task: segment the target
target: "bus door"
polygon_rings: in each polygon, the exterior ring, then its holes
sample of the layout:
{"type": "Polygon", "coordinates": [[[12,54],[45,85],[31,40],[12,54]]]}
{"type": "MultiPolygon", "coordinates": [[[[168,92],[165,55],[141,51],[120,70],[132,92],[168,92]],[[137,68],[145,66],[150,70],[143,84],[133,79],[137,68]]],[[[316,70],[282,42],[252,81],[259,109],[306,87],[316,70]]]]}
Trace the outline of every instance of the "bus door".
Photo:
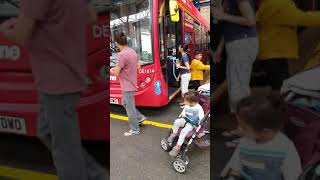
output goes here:
{"type": "MultiPolygon", "coordinates": [[[[165,42],[166,66],[162,66],[167,69],[165,75],[164,73],[164,77],[166,77],[168,85],[168,90],[169,100],[171,100],[176,95],[179,90],[180,85],[179,80],[179,72],[177,68],[176,70],[175,62],[179,60],[180,58],[179,49],[179,45],[182,44],[182,24],[180,19],[179,22],[173,22],[170,20],[169,1],[166,1],[165,10],[166,8],[165,25],[164,31],[165,33],[165,42]]],[[[179,13],[181,14],[181,10],[179,13]]]]}

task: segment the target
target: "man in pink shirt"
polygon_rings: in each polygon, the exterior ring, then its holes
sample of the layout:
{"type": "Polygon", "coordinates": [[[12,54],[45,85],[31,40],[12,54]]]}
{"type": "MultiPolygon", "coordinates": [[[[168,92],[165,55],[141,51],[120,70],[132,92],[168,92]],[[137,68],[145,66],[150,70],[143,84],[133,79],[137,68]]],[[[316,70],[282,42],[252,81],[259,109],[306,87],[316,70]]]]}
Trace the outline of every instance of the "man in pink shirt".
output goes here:
{"type": "Polygon", "coordinates": [[[140,133],[139,128],[139,124],[147,118],[137,110],[135,106],[134,94],[137,89],[137,72],[139,67],[139,63],[138,56],[134,50],[128,47],[127,37],[124,33],[120,33],[115,35],[116,46],[120,49],[120,53],[118,53],[118,58],[116,66],[110,70],[110,73],[114,75],[119,76],[121,88],[122,88],[122,103],[126,110],[129,120],[129,125],[131,129],[127,132],[124,133],[124,136],[136,135],[140,133]]]}
{"type": "Polygon", "coordinates": [[[38,136],[51,152],[58,176],[60,180],[104,180],[108,178],[107,172],[83,149],[82,149],[78,124],[76,108],[79,103],[81,91],[86,88],[85,82],[86,76],[86,28],[88,21],[91,23],[96,21],[97,17],[93,6],[90,5],[88,0],[21,0],[21,15],[16,19],[11,19],[1,24],[0,30],[5,37],[13,42],[25,47],[29,50],[30,56],[30,62],[35,82],[38,88],[40,109],[38,124],[38,136]]]}

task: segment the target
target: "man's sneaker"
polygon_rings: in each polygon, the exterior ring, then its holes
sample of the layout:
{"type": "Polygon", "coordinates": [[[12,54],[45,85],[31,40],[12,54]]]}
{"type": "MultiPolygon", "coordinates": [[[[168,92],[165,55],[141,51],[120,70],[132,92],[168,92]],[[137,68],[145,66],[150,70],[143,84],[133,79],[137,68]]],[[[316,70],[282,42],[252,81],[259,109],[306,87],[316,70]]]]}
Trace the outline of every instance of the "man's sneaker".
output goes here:
{"type": "Polygon", "coordinates": [[[169,155],[175,157],[179,154],[180,151],[181,150],[176,147],[174,147],[169,153],[169,155]]]}
{"type": "Polygon", "coordinates": [[[138,131],[129,130],[129,131],[124,133],[124,136],[131,136],[140,134],[140,132],[138,131]]]}
{"type": "Polygon", "coordinates": [[[144,117],[139,120],[139,123],[143,123],[146,119],[145,115],[144,117]]]}

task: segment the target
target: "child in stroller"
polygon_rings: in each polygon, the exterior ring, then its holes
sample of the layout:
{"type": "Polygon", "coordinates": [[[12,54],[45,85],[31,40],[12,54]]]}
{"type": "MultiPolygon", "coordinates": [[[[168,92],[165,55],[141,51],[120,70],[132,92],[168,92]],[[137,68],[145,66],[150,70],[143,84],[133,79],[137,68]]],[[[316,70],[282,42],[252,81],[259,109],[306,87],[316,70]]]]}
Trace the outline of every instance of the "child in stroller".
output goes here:
{"type": "MultiPolygon", "coordinates": [[[[298,173],[292,169],[290,170],[296,175],[291,179],[298,180],[320,180],[320,135],[320,111],[319,107],[320,97],[320,84],[314,82],[319,82],[320,66],[319,65],[299,73],[288,79],[282,84],[281,93],[282,98],[285,102],[282,108],[286,117],[282,131],[294,144],[299,154],[303,171],[300,175],[298,179],[297,178],[298,173]]],[[[230,162],[220,176],[225,179],[230,175],[230,162]]]]}
{"type": "MultiPolygon", "coordinates": [[[[173,164],[174,169],[180,173],[185,173],[186,169],[189,162],[188,158],[186,154],[188,147],[195,139],[199,141],[199,139],[203,138],[205,134],[205,129],[208,128],[207,123],[210,118],[210,114],[208,112],[205,116],[203,109],[199,103],[199,91],[191,90],[185,94],[184,97],[185,106],[183,110],[178,119],[176,119],[168,137],[161,140],[161,144],[162,148],[166,151],[171,151],[168,153],[172,156],[177,157],[173,164]]],[[[205,141],[202,143],[194,143],[202,148],[204,147],[208,147],[209,142],[205,141]]]]}
{"type": "Polygon", "coordinates": [[[264,180],[297,180],[297,179],[301,173],[301,165],[299,155],[293,143],[285,134],[281,132],[285,117],[281,108],[284,104],[279,97],[271,95],[265,97],[251,96],[243,99],[238,103],[236,113],[240,129],[244,137],[242,137],[228,164],[228,171],[223,179],[264,180]]]}

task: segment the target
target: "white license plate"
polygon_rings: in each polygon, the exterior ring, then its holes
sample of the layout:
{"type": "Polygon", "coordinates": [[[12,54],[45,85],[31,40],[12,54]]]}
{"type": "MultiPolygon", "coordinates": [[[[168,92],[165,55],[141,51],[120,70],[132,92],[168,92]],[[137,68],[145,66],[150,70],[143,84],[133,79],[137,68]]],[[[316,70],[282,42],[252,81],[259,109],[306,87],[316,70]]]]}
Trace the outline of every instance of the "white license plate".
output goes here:
{"type": "Polygon", "coordinates": [[[25,135],[26,133],[26,127],[25,120],[21,118],[15,117],[4,116],[0,116],[0,132],[13,133],[17,134],[21,134],[25,135]]]}
{"type": "Polygon", "coordinates": [[[113,104],[119,104],[118,99],[114,98],[110,98],[110,103],[113,104]]]}

